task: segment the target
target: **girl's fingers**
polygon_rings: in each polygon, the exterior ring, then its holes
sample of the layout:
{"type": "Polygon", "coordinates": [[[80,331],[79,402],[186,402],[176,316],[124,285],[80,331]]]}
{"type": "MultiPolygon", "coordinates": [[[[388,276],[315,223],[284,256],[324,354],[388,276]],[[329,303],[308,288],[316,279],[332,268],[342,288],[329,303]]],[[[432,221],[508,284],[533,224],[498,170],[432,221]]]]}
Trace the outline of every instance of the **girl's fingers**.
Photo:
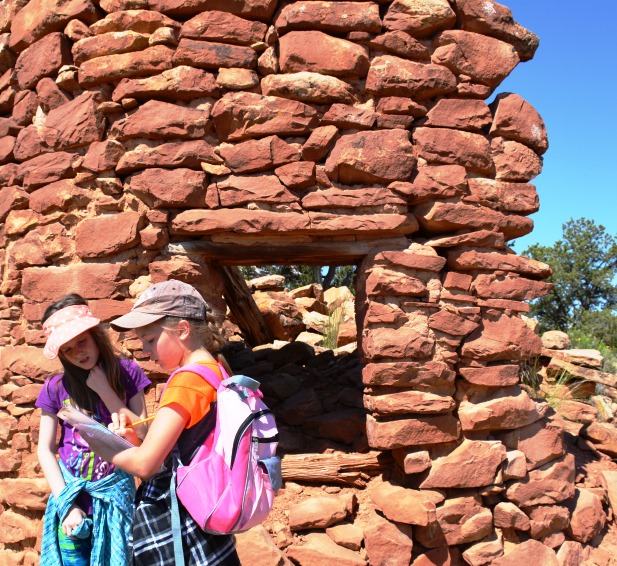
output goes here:
{"type": "Polygon", "coordinates": [[[114,431],[118,429],[119,427],[119,421],[118,414],[116,413],[112,413],[111,417],[111,421],[108,425],[108,429],[114,431]]]}

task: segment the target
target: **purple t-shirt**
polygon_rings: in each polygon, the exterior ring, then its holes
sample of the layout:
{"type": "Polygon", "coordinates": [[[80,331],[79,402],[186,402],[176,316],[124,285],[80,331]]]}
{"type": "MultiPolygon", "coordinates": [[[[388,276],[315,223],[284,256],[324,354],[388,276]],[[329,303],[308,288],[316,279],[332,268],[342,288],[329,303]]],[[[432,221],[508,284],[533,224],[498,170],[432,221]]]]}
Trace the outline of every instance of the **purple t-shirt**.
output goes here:
{"type": "MultiPolygon", "coordinates": [[[[72,426],[59,419],[61,434],[58,447],[58,454],[69,472],[75,477],[79,477],[92,481],[100,480],[114,471],[114,465],[107,462],[89,450],[87,443],[77,434],[72,426]]],[[[48,379],[38,396],[35,405],[43,410],[56,414],[62,407],[72,403],[62,381],[63,374],[58,374],[48,379]]],[[[151,383],[139,366],[131,360],[120,358],[121,372],[121,378],[126,396],[124,401],[128,403],[136,394],[146,388],[151,383]]],[[[101,401],[98,408],[98,413],[92,417],[107,426],[111,421],[111,416],[105,405],[101,401]]]]}

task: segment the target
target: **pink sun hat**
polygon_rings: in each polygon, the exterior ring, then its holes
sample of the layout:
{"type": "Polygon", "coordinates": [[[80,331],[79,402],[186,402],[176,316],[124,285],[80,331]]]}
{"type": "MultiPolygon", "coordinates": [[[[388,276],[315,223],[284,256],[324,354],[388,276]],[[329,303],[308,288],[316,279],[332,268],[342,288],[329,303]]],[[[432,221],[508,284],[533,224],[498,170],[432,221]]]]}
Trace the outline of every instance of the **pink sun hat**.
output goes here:
{"type": "Polygon", "coordinates": [[[57,357],[60,347],[84,332],[96,326],[100,323],[99,319],[95,317],[89,307],[85,305],[71,305],[56,312],[47,319],[43,325],[43,329],[47,339],[44,349],[44,356],[49,359],[53,359],[57,357]]]}

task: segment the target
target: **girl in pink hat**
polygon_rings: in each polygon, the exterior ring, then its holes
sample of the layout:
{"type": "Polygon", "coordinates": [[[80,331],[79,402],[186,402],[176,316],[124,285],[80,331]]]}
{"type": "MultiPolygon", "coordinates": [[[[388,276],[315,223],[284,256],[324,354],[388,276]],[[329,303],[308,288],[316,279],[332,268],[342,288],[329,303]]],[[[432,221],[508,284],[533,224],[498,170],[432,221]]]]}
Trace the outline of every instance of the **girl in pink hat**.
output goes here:
{"type": "MultiPolygon", "coordinates": [[[[36,401],[36,406],[42,409],[37,453],[41,467],[52,491],[46,509],[41,554],[41,566],[62,564],[66,566],[125,565],[129,559],[128,543],[133,514],[135,482],[133,477],[93,453],[72,426],[57,417],[57,412],[66,405],[73,405],[106,426],[111,422],[111,413],[125,413],[132,419],[146,418],[144,390],[151,383],[136,363],[116,356],[112,344],[82,297],[76,294],[70,294],[48,307],[43,316],[43,328],[47,339],[43,354],[50,359],[58,357],[64,371],[47,379],[36,401]],[[59,442],[56,447],[58,426],[60,430],[59,442]]],[[[143,436],[146,430],[135,430],[143,436]]]]}

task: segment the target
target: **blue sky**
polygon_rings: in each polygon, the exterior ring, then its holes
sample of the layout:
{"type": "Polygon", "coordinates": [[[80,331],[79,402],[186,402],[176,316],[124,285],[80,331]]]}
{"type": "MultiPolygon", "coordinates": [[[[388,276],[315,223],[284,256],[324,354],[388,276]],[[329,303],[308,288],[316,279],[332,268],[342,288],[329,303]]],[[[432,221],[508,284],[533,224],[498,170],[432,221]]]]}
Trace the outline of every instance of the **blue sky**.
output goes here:
{"type": "Polygon", "coordinates": [[[584,217],[604,226],[609,235],[617,237],[617,185],[614,166],[617,162],[617,49],[615,26],[617,19],[617,2],[613,0],[599,0],[591,4],[582,3],[578,0],[501,0],[500,3],[510,8],[516,21],[539,36],[540,44],[532,60],[519,64],[494,92],[516,92],[535,107],[545,121],[549,140],[549,149],[544,155],[543,173],[530,182],[536,185],[540,200],[540,210],[531,216],[535,225],[532,233],[514,241],[514,250],[519,254],[534,243],[550,246],[562,237],[562,224],[569,220],[584,217]]]}

